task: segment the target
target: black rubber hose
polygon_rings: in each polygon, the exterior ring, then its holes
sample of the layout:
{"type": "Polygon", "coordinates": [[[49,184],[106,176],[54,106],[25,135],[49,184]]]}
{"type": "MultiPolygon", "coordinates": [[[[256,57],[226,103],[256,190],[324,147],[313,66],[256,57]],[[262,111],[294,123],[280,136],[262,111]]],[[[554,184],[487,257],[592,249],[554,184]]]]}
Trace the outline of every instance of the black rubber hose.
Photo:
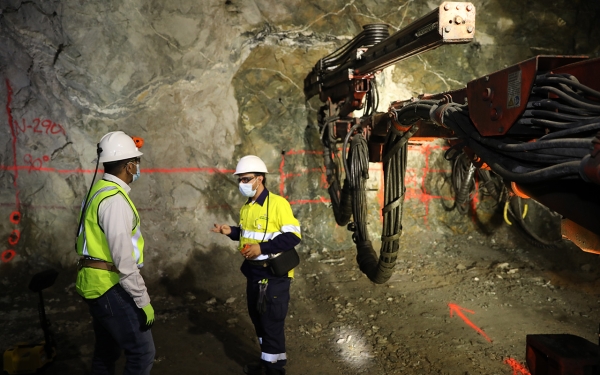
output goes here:
{"type": "Polygon", "coordinates": [[[567,85],[561,83],[555,86],[556,87],[564,92],[569,96],[577,100],[581,101],[585,103],[594,105],[598,104],[597,100],[589,98],[576,91],[571,87],[567,85]]]}
{"type": "Polygon", "coordinates": [[[576,148],[559,148],[555,149],[551,149],[537,150],[534,152],[538,155],[544,154],[545,155],[551,155],[559,157],[564,157],[571,158],[580,159],[584,157],[590,153],[590,149],[576,148]]]}
{"type": "Polygon", "coordinates": [[[389,29],[387,25],[383,24],[372,24],[363,26],[363,31],[347,43],[331,54],[318,61],[319,70],[323,71],[342,64],[350,59],[355,58],[356,54],[356,49],[360,48],[369,47],[379,43],[389,37],[389,29]]]}
{"type": "Polygon", "coordinates": [[[490,171],[484,169],[480,169],[478,171],[480,178],[481,176],[482,183],[479,185],[488,192],[486,193],[490,196],[494,197],[496,201],[498,200],[498,196],[499,194],[496,186],[493,179],[492,178],[490,171]]]}
{"type": "Polygon", "coordinates": [[[579,107],[593,112],[594,113],[600,113],[600,105],[590,104],[581,100],[579,100],[554,87],[548,86],[543,86],[539,87],[533,87],[532,92],[536,94],[543,93],[550,93],[554,94],[564,101],[571,105],[579,107]]]}
{"type": "Polygon", "coordinates": [[[591,149],[593,138],[561,139],[553,139],[544,141],[532,142],[526,142],[518,144],[508,144],[495,139],[485,137],[481,137],[478,133],[474,133],[472,137],[479,142],[487,146],[494,147],[495,149],[509,152],[514,151],[531,151],[544,149],[563,148],[574,148],[591,149]]]}
{"type": "Polygon", "coordinates": [[[597,91],[576,81],[565,78],[558,77],[545,75],[540,75],[536,77],[535,83],[539,85],[550,85],[560,83],[576,88],[586,94],[600,99],[600,92],[597,91]]]}
{"type": "Polygon", "coordinates": [[[339,226],[343,226],[347,225],[351,218],[352,212],[352,196],[350,192],[349,185],[346,179],[340,192],[339,183],[336,179],[333,183],[331,183],[328,189],[329,194],[332,200],[332,206],[336,222],[339,226]]]}
{"type": "MultiPolygon", "coordinates": [[[[397,121],[403,124],[411,124],[420,119],[430,120],[430,110],[433,105],[437,105],[440,101],[427,100],[424,100],[411,103],[395,111],[397,121]]],[[[392,126],[391,130],[393,131],[396,129],[392,126]]]]}
{"type": "Polygon", "coordinates": [[[545,110],[533,109],[531,110],[525,110],[523,114],[522,113],[522,118],[542,118],[550,120],[567,121],[580,121],[584,120],[589,119],[589,116],[584,115],[580,115],[560,113],[545,110]]]}
{"type": "Polygon", "coordinates": [[[535,183],[544,182],[550,180],[579,175],[580,161],[576,161],[554,165],[549,167],[521,173],[514,172],[507,169],[502,165],[494,160],[500,159],[495,155],[493,154],[484,147],[476,142],[469,142],[469,147],[473,149],[492,169],[496,173],[506,180],[521,183],[535,183]]]}
{"type": "Polygon", "coordinates": [[[456,192],[455,205],[458,211],[462,214],[468,213],[468,204],[471,200],[470,199],[471,191],[474,184],[475,166],[467,159],[465,164],[464,160],[466,155],[462,154],[463,158],[457,158],[453,166],[452,173],[457,175],[453,178],[456,192]],[[462,169],[463,166],[467,168],[466,174],[462,169]]]}
{"type": "MultiPolygon", "coordinates": [[[[553,165],[572,161],[580,160],[581,157],[547,154],[544,153],[539,150],[535,152],[511,152],[503,151],[499,150],[498,153],[505,156],[518,163],[522,165],[524,161],[529,165],[534,166],[533,164],[553,165]]],[[[583,150],[583,156],[589,154],[589,150],[583,150]]]]}
{"type": "MultiPolygon", "coordinates": [[[[350,220],[352,212],[351,201],[352,197],[350,193],[349,186],[347,179],[344,180],[343,186],[340,191],[339,169],[332,157],[332,149],[329,142],[324,140],[324,162],[326,169],[327,181],[329,185],[328,190],[330,196],[335,219],[337,224],[344,227],[350,220]]],[[[333,149],[335,150],[336,147],[334,142],[333,149]]]]}
{"type": "Polygon", "coordinates": [[[589,121],[590,123],[583,125],[579,125],[582,123],[574,124],[572,128],[558,131],[550,133],[539,138],[539,141],[544,141],[553,139],[560,138],[576,134],[595,131],[600,130],[600,116],[589,121]]]}
{"type": "Polygon", "coordinates": [[[396,150],[384,163],[384,197],[382,241],[379,260],[367,233],[366,218],[366,192],[364,187],[365,171],[368,166],[368,152],[364,138],[359,134],[351,143],[351,165],[353,185],[353,211],[355,222],[353,239],[357,246],[357,255],[356,259],[360,269],[372,282],[380,284],[386,282],[391,277],[396,262],[401,232],[402,211],[404,196],[404,181],[407,159],[407,143],[408,137],[401,137],[389,131],[384,148],[387,154],[391,147],[397,146],[399,142],[403,142],[400,149],[396,150]]]}
{"type": "Polygon", "coordinates": [[[515,122],[516,125],[537,126],[542,128],[567,129],[571,127],[571,122],[560,122],[541,119],[531,118],[521,118],[515,122]]]}
{"type": "Polygon", "coordinates": [[[590,113],[581,109],[581,108],[559,103],[557,101],[548,99],[532,100],[530,99],[526,107],[528,109],[538,109],[542,108],[552,110],[557,110],[561,112],[566,112],[584,116],[590,116],[590,113]]]}

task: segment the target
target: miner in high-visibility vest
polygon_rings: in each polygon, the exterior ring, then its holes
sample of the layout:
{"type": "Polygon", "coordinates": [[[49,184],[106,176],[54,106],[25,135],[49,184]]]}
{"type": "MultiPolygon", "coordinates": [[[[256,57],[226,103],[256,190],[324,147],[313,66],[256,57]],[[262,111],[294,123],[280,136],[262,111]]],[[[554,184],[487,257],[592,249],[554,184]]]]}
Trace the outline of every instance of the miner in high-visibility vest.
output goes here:
{"type": "Polygon", "coordinates": [[[124,375],[149,374],[154,361],[155,348],[150,328],[154,321],[154,311],[143,279],[139,271],[144,262],[144,242],[140,229],[140,218],[135,206],[129,197],[130,185],[140,177],[140,158],[142,154],[138,149],[134,140],[121,130],[105,134],[98,145],[99,163],[103,163],[104,173],[103,178],[94,184],[82,206],[76,249],[79,256],[76,290],[87,302],[92,318],[95,335],[95,345],[91,373],[95,375],[115,374],[115,363],[123,350],[126,356],[124,375]]]}
{"type": "Polygon", "coordinates": [[[215,224],[211,231],[229,236],[233,240],[239,240],[238,248],[244,260],[240,269],[247,279],[247,305],[249,314],[257,335],[261,350],[260,363],[246,365],[243,370],[245,374],[256,375],[262,374],[271,375],[284,375],[287,358],[285,346],[284,324],[288,309],[290,296],[289,291],[290,283],[294,273],[293,269],[281,276],[274,275],[268,263],[274,258],[288,251],[295,251],[295,246],[301,242],[300,224],[294,216],[289,203],[286,199],[267,190],[265,186],[267,170],[265,163],[258,156],[248,155],[239,160],[234,175],[238,176],[239,190],[247,200],[241,209],[239,225],[233,226],[222,224],[215,224]]]}

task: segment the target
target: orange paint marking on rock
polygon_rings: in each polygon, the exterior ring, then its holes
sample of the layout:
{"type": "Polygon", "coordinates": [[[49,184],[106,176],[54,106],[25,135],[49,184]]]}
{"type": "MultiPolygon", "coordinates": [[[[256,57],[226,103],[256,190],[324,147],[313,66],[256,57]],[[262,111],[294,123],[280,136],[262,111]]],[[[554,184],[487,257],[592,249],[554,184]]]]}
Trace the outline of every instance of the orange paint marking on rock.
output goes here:
{"type": "Polygon", "coordinates": [[[478,327],[467,318],[463,313],[463,311],[473,314],[476,313],[471,310],[465,309],[456,304],[448,303],[448,306],[450,310],[450,315],[451,317],[455,314],[460,317],[463,321],[477,332],[483,336],[489,343],[493,341],[484,333],[482,329],[478,327]]]}
{"type": "Polygon", "coordinates": [[[512,358],[508,358],[504,360],[504,363],[510,365],[513,370],[513,374],[511,375],[531,375],[529,371],[522,365],[519,362],[512,358]]]}

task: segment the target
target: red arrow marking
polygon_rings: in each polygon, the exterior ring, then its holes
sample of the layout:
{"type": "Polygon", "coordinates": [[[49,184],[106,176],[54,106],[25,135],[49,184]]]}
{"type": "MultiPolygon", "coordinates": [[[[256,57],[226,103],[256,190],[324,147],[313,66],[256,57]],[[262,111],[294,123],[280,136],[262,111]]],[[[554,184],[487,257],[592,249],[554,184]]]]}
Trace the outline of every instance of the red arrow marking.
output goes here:
{"type": "Polygon", "coordinates": [[[504,363],[507,364],[512,367],[513,371],[513,375],[531,375],[529,371],[522,365],[519,362],[512,358],[508,358],[504,360],[504,363]]]}
{"type": "Polygon", "coordinates": [[[458,316],[468,325],[484,337],[487,341],[492,342],[492,340],[478,327],[473,323],[464,315],[462,311],[464,311],[472,314],[476,313],[474,311],[465,309],[457,305],[452,303],[448,303],[448,306],[450,310],[450,316],[452,317],[454,313],[458,316]]]}

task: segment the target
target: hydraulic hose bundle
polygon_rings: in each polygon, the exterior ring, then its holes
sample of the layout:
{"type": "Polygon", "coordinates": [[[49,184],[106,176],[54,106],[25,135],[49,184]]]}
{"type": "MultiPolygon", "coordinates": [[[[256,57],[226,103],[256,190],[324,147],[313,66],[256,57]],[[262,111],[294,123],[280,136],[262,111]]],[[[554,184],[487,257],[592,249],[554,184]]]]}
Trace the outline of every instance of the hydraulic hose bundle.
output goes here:
{"type": "Polygon", "coordinates": [[[353,61],[356,57],[356,50],[360,48],[369,47],[379,43],[389,37],[388,25],[384,24],[369,24],[364,26],[363,27],[363,31],[343,46],[331,54],[319,60],[315,67],[317,69],[322,73],[334,71],[337,68],[349,61],[353,61]]]}
{"type": "MultiPolygon", "coordinates": [[[[507,135],[499,137],[482,137],[469,118],[468,106],[454,103],[446,103],[442,117],[443,125],[451,129],[459,140],[461,145],[470,149],[489,165],[493,171],[506,180],[521,183],[537,183],[564,178],[587,178],[582,174],[583,164],[590,155],[596,134],[600,129],[600,93],[580,84],[573,76],[544,74],[537,77],[527,108],[520,119],[514,124],[515,133],[526,133],[519,130],[528,129],[527,133],[541,135],[532,141],[530,137],[507,135]],[[548,99],[549,93],[557,99],[548,99]]],[[[429,119],[424,113],[428,105],[432,113],[442,102],[421,101],[406,105],[401,111],[410,113],[407,117],[418,115],[421,119],[429,119]]]]}
{"type": "MultiPolygon", "coordinates": [[[[599,59],[586,60],[583,56],[539,56],[472,81],[465,88],[392,103],[387,113],[377,113],[378,99],[375,75],[386,67],[444,44],[467,43],[473,39],[475,27],[475,7],[470,3],[445,3],[390,36],[386,24],[366,25],[362,32],[340,48],[318,61],[303,81],[306,101],[317,95],[323,105],[318,113],[329,192],[337,224],[348,225],[358,249],[357,260],[361,270],[375,283],[385,282],[391,275],[399,246],[406,165],[407,141],[414,135],[420,138],[447,138],[451,146],[446,158],[453,161],[452,183],[456,196],[455,206],[462,214],[467,212],[477,191],[495,198],[497,202],[508,194],[504,183],[511,182],[532,192],[527,194],[542,204],[594,232],[600,233],[597,216],[581,214],[591,203],[599,213],[600,203],[594,190],[587,189],[588,181],[600,186],[600,93],[594,73],[600,65],[599,59]],[[367,207],[365,186],[369,160],[384,163],[385,192],[383,215],[382,247],[379,259],[372,247],[367,229],[367,207]],[[570,194],[570,188],[587,190],[585,196],[570,194]],[[362,117],[354,117],[357,110],[363,110],[362,117]],[[590,84],[593,88],[579,82],[575,76],[590,84]],[[553,199],[566,203],[555,206],[553,199]]],[[[519,207],[508,209],[519,222],[523,223],[519,207]]]]}
{"type": "MultiPolygon", "coordinates": [[[[516,129],[523,127],[544,134],[534,142],[520,141],[506,137],[498,139],[484,138],[475,133],[471,133],[468,144],[489,165],[497,173],[505,179],[519,183],[537,183],[560,178],[586,178],[582,171],[582,165],[588,157],[593,147],[592,141],[596,138],[596,134],[600,128],[600,93],[581,84],[571,75],[558,75],[544,74],[537,77],[526,110],[515,125],[516,129]]],[[[463,120],[458,124],[464,124],[463,120]]]]}
{"type": "Polygon", "coordinates": [[[341,150],[342,158],[337,157],[337,144],[330,132],[334,122],[325,122],[323,132],[323,139],[326,171],[335,219],[338,225],[347,225],[353,233],[352,237],[357,246],[357,261],[361,270],[374,283],[384,283],[391,277],[398,253],[401,231],[402,211],[405,188],[404,183],[407,161],[407,141],[418,128],[414,125],[409,132],[403,133],[395,129],[388,133],[384,148],[384,191],[383,226],[381,239],[382,243],[379,258],[373,248],[367,228],[367,204],[365,183],[368,178],[369,154],[367,142],[361,124],[354,125],[346,135],[341,150]],[[341,190],[341,169],[342,164],[346,173],[341,190]],[[354,221],[349,223],[353,216],[354,221]]]}
{"type": "Polygon", "coordinates": [[[334,52],[318,61],[304,80],[304,91],[307,99],[342,82],[348,82],[348,71],[353,70],[365,63],[360,60],[359,52],[375,45],[390,37],[387,24],[370,24],[363,26],[363,31],[347,43],[334,52]]]}
{"type": "Polygon", "coordinates": [[[376,283],[384,283],[391,277],[396,261],[402,228],[401,224],[403,203],[405,190],[404,180],[407,162],[407,141],[416,130],[415,126],[407,133],[402,133],[394,129],[388,133],[384,148],[384,206],[382,210],[383,218],[382,241],[379,258],[374,250],[367,230],[367,207],[365,183],[368,178],[368,148],[366,140],[362,133],[354,135],[350,143],[347,171],[352,195],[352,212],[354,220],[348,228],[353,231],[353,240],[357,246],[357,262],[361,271],[372,281],[376,283]]]}

